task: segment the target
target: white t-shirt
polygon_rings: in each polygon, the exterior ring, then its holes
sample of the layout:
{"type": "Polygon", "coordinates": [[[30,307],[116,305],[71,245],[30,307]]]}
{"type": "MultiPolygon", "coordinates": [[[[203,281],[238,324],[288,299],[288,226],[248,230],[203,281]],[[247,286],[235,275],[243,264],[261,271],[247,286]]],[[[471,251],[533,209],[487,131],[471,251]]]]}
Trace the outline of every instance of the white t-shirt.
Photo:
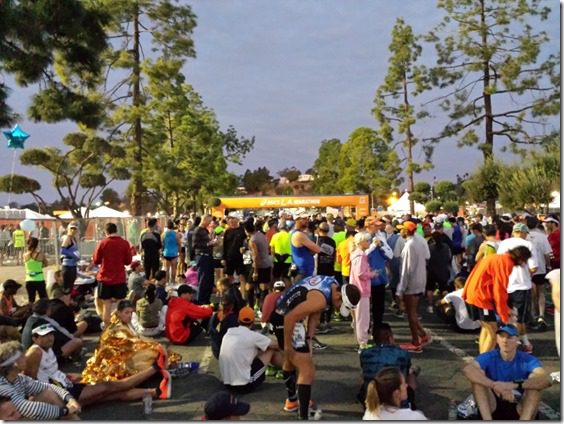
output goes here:
{"type": "Polygon", "coordinates": [[[444,298],[446,301],[452,304],[455,310],[455,314],[456,322],[459,328],[465,330],[472,330],[476,329],[480,327],[479,321],[474,321],[470,319],[464,300],[462,298],[462,294],[464,289],[463,288],[447,294],[444,298]]]}
{"type": "Polygon", "coordinates": [[[545,255],[549,255],[552,253],[552,249],[548,241],[547,235],[540,230],[534,229],[530,231],[527,240],[531,242],[536,252],[538,268],[534,275],[541,274],[546,274],[546,259],[545,255]]]}
{"type": "Polygon", "coordinates": [[[229,328],[222,340],[219,357],[219,366],[224,384],[239,386],[245,385],[249,383],[251,379],[251,365],[259,350],[266,351],[271,342],[270,338],[260,333],[255,332],[244,326],[229,328]]]}
{"type": "Polygon", "coordinates": [[[428,420],[421,411],[414,411],[408,408],[385,407],[384,406],[380,408],[378,415],[366,410],[366,411],[362,419],[365,420],[428,420]]]}
{"type": "Polygon", "coordinates": [[[509,277],[509,281],[507,289],[508,293],[512,293],[518,290],[530,290],[532,287],[532,282],[530,269],[537,268],[538,261],[536,251],[533,247],[532,243],[519,237],[512,237],[502,241],[499,245],[497,252],[497,254],[503,254],[519,246],[525,246],[531,251],[532,255],[528,261],[526,266],[523,265],[519,266],[514,266],[512,271],[509,277]]]}

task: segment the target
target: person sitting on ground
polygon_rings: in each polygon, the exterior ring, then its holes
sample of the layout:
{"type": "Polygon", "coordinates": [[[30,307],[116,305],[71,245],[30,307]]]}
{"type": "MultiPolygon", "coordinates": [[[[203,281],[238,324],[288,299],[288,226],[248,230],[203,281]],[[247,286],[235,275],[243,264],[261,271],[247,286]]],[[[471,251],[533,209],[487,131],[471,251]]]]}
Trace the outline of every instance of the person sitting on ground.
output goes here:
{"type": "Polygon", "coordinates": [[[136,306],[137,301],[143,297],[146,288],[149,282],[146,278],[143,272],[143,266],[141,262],[136,260],[130,264],[131,272],[128,278],[129,300],[136,306]]]}
{"type": "Polygon", "coordinates": [[[22,420],[23,418],[15,406],[10,397],[6,396],[0,396],[0,420],[5,421],[13,421],[22,420]]]}
{"type": "Polygon", "coordinates": [[[395,367],[399,368],[408,385],[407,391],[408,395],[408,399],[402,402],[402,407],[410,407],[415,411],[415,394],[417,370],[411,366],[411,360],[410,353],[396,345],[391,326],[387,323],[383,322],[373,328],[372,332],[374,345],[362,351],[359,356],[362,373],[363,382],[357,398],[365,406],[367,386],[374,378],[379,371],[387,367],[395,367]]]}
{"type": "Polygon", "coordinates": [[[0,312],[2,316],[12,319],[18,325],[24,325],[27,319],[31,314],[31,304],[21,306],[16,303],[15,296],[17,292],[22,285],[11,279],[7,279],[3,284],[3,291],[0,300],[0,312]]]}
{"type": "Polygon", "coordinates": [[[415,411],[408,408],[401,408],[401,402],[407,399],[408,396],[407,391],[408,385],[404,376],[400,369],[395,367],[389,367],[381,369],[369,384],[367,389],[366,404],[366,410],[362,419],[365,420],[428,420],[421,411],[415,411]]]}
{"type": "Polygon", "coordinates": [[[204,409],[205,415],[203,420],[237,420],[248,413],[250,409],[250,404],[239,400],[232,394],[225,391],[214,393],[206,402],[204,409]]]}
{"type": "Polygon", "coordinates": [[[177,288],[178,296],[171,298],[168,304],[165,321],[165,336],[174,344],[188,344],[200,334],[205,326],[202,326],[201,320],[209,319],[214,311],[210,306],[201,306],[193,303],[194,290],[188,284],[183,284],[177,288]]]}
{"type": "Polygon", "coordinates": [[[221,299],[225,295],[228,293],[231,295],[234,300],[234,313],[237,314],[244,305],[244,301],[239,289],[238,289],[228,277],[220,278],[216,283],[217,296],[221,299]]]}
{"type": "Polygon", "coordinates": [[[50,324],[56,329],[55,338],[53,349],[58,359],[67,359],[79,354],[83,345],[83,340],[75,336],[62,326],[55,320],[49,316],[51,305],[49,299],[39,299],[32,305],[32,314],[27,320],[22,332],[21,340],[24,349],[28,349],[33,344],[31,335],[33,328],[43,324],[50,324]]]}
{"type": "Polygon", "coordinates": [[[52,420],[60,418],[71,419],[79,419],[78,415],[81,411],[81,407],[77,400],[66,390],[58,386],[38,381],[26,376],[22,372],[25,368],[25,358],[23,346],[17,341],[0,344],[0,396],[9,396],[19,412],[26,420],[52,420]]]}
{"type": "Polygon", "coordinates": [[[162,370],[155,364],[136,374],[118,381],[103,381],[96,384],[80,384],[81,374],[66,374],[59,370],[58,363],[52,348],[54,341],[54,328],[48,324],[44,324],[32,330],[33,345],[25,352],[25,375],[42,382],[56,384],[65,389],[84,407],[96,403],[112,400],[133,401],[142,399],[144,395],[149,394],[156,398],[156,389],[135,388],[143,382],[162,370]]]}
{"type": "Polygon", "coordinates": [[[165,270],[157,270],[154,276],[154,283],[156,286],[156,297],[160,299],[164,305],[168,305],[168,294],[166,289],[167,281],[167,276],[165,270]]]}
{"type": "Polygon", "coordinates": [[[260,386],[265,379],[265,372],[269,363],[282,368],[283,357],[277,343],[259,332],[251,331],[255,318],[253,309],[249,307],[243,307],[239,313],[239,326],[229,329],[225,335],[222,342],[219,357],[219,365],[224,385],[228,390],[239,393],[248,393],[260,386]]]}
{"type": "Polygon", "coordinates": [[[53,292],[53,298],[50,302],[50,306],[48,312],[48,316],[53,319],[75,337],[79,338],[83,336],[88,327],[88,323],[84,320],[76,321],[75,313],[72,307],[71,294],[70,289],[63,287],[62,288],[53,292]]]}
{"type": "Polygon", "coordinates": [[[480,328],[480,322],[473,320],[469,317],[467,308],[462,296],[466,279],[462,277],[456,277],[454,280],[455,291],[449,293],[437,302],[436,309],[437,315],[450,325],[455,331],[464,332],[469,331],[473,332],[480,328]]]}
{"type": "Polygon", "coordinates": [[[542,397],[542,391],[551,385],[550,377],[537,358],[527,353],[518,351],[519,335],[518,329],[513,325],[509,324],[500,327],[497,331],[497,343],[499,348],[479,355],[463,369],[463,373],[472,384],[473,394],[483,420],[501,419],[520,420],[534,420],[542,397]]]}
{"type": "Polygon", "coordinates": [[[238,326],[238,311],[236,314],[234,306],[235,300],[231,292],[222,297],[220,308],[217,312],[214,312],[210,320],[209,331],[212,352],[215,358],[219,360],[219,355],[223,338],[227,332],[229,328],[238,326]]]}
{"type": "Polygon", "coordinates": [[[156,297],[156,286],[153,284],[149,284],[145,290],[143,298],[139,299],[135,307],[136,312],[133,318],[134,325],[138,333],[148,337],[155,336],[164,331],[167,306],[163,306],[162,300],[156,297]]]}
{"type": "MultiPolygon", "coordinates": [[[[278,300],[284,292],[286,285],[283,281],[276,281],[273,285],[273,291],[266,296],[263,303],[260,320],[261,320],[261,324],[266,325],[271,322],[271,318],[275,317],[274,311],[278,300]]],[[[277,335],[275,330],[274,332],[276,335],[279,345],[283,337],[283,319],[278,315],[279,318],[277,324],[279,327],[277,335]]]]}
{"type": "Polygon", "coordinates": [[[158,342],[146,339],[137,334],[131,325],[133,306],[128,300],[120,300],[111,318],[110,324],[101,334],[99,344],[91,358],[87,361],[86,366],[82,373],[81,383],[94,384],[104,381],[113,381],[122,380],[145,370],[155,363],[162,371],[156,374],[142,385],[152,387],[158,386],[157,395],[160,399],[168,399],[171,395],[171,380],[167,368],[180,360],[181,356],[172,351],[168,351],[158,342]]]}

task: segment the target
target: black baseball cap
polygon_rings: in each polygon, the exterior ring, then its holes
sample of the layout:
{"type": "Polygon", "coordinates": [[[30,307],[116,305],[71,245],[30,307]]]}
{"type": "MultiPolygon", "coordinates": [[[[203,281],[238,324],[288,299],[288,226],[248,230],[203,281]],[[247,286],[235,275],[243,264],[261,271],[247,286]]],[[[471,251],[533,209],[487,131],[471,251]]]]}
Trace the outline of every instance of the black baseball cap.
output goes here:
{"type": "Polygon", "coordinates": [[[205,416],[207,420],[222,420],[227,417],[234,416],[244,416],[250,411],[250,404],[245,402],[240,401],[234,396],[228,392],[224,391],[216,393],[209,398],[204,407],[205,416]]]}
{"type": "Polygon", "coordinates": [[[195,292],[193,288],[190,285],[186,284],[182,284],[177,288],[177,292],[179,296],[185,293],[188,293],[192,294],[195,292]]]}

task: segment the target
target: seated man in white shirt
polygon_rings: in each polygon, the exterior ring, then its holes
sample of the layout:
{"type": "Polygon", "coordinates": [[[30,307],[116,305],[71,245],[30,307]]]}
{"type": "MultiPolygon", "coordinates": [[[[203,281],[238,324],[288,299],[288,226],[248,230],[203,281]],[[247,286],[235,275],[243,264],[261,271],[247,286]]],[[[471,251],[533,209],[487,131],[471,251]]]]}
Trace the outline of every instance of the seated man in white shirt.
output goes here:
{"type": "Polygon", "coordinates": [[[472,332],[480,328],[480,322],[472,320],[469,316],[464,300],[462,299],[462,295],[466,279],[462,277],[457,277],[454,281],[455,291],[449,293],[440,300],[438,302],[435,309],[438,315],[445,321],[453,326],[455,330],[463,332],[472,332]]]}
{"type": "Polygon", "coordinates": [[[255,320],[253,308],[243,307],[239,313],[239,326],[229,328],[222,341],[219,356],[219,364],[223,382],[227,389],[239,393],[247,393],[258,387],[264,381],[266,368],[270,364],[281,368],[283,360],[282,354],[277,343],[261,333],[252,331],[251,327],[255,320]]]}

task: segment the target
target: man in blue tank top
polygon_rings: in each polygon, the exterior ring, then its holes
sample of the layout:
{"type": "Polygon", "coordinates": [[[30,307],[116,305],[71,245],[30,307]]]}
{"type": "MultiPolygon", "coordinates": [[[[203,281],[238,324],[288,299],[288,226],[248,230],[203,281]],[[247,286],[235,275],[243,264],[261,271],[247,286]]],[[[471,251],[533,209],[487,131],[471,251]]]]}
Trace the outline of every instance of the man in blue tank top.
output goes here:
{"type": "Polygon", "coordinates": [[[295,230],[291,232],[291,251],[293,264],[297,267],[298,273],[296,276],[294,281],[299,281],[305,278],[313,275],[315,267],[314,255],[320,252],[321,248],[305,234],[305,230],[307,229],[309,218],[306,213],[301,213],[297,218],[295,224],[295,230]]]}
{"type": "Polygon", "coordinates": [[[360,293],[357,287],[349,284],[344,285],[340,288],[334,277],[324,276],[307,277],[296,283],[286,291],[282,297],[277,301],[276,313],[283,317],[284,335],[282,348],[284,352],[283,374],[288,396],[283,409],[288,412],[299,411],[299,419],[308,419],[311,394],[311,390],[315,369],[311,353],[311,341],[314,336],[322,312],[331,304],[335,309],[340,309],[341,315],[348,316],[351,310],[355,308],[360,298],[360,293]],[[296,370],[298,374],[296,387],[296,370]]]}

